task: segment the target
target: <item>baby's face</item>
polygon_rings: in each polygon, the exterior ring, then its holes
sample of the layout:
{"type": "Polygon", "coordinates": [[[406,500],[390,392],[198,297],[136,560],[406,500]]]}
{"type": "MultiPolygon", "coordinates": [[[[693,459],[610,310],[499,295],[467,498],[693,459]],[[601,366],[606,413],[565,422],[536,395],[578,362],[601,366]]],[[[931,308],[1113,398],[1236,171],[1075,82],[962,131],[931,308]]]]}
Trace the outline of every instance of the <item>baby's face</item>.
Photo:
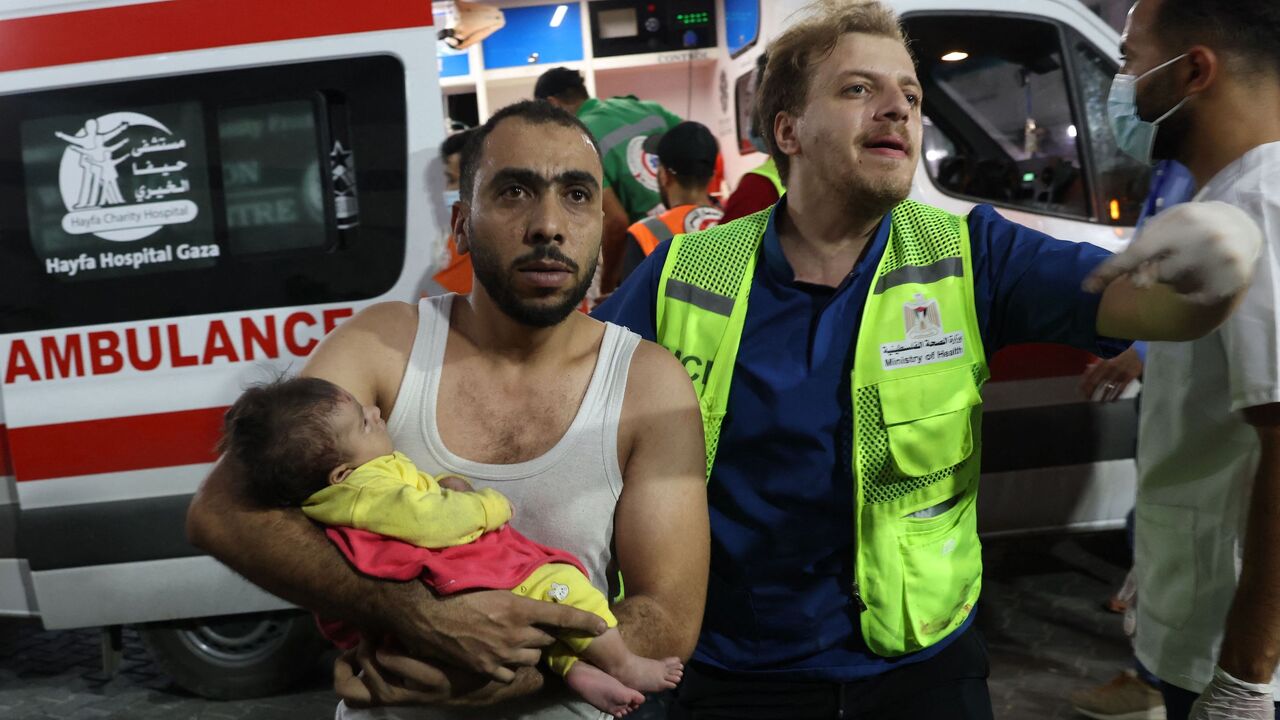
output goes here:
{"type": "Polygon", "coordinates": [[[374,406],[364,407],[353,397],[347,393],[334,409],[332,421],[339,445],[346,461],[359,465],[392,453],[394,448],[385,422],[381,417],[379,409],[374,406]]]}

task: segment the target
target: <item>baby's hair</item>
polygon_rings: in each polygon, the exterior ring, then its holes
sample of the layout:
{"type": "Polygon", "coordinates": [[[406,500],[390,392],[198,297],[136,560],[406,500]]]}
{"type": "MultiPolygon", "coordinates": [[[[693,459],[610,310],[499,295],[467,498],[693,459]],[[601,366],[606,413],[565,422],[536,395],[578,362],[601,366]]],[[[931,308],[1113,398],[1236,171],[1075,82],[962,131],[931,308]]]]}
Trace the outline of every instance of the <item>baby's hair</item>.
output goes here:
{"type": "Polygon", "coordinates": [[[263,506],[300,506],[307,497],[327,486],[330,472],[343,461],[331,415],[344,396],[342,389],[329,381],[309,377],[281,378],[274,381],[249,387],[226,413],[219,451],[227,454],[242,467],[247,479],[246,489],[251,499],[263,506]]]}

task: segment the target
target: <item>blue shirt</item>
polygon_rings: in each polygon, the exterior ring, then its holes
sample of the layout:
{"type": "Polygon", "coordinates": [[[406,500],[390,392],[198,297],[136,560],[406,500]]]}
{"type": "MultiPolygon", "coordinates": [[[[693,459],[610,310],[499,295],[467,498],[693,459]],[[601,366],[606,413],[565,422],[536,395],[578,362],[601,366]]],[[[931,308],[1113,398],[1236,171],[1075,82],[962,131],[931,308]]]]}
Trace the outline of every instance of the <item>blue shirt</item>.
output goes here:
{"type": "MultiPolygon", "coordinates": [[[[887,244],[890,223],[887,215],[862,259],[837,289],[797,282],[776,236],[776,216],[785,205],[785,195],[770,217],[753,283],[714,470],[708,486],[713,551],[706,611],[695,660],[728,670],[766,674],[772,679],[847,681],[879,674],[895,665],[922,660],[944,649],[950,638],[916,654],[888,660],[870,653],[862,639],[857,610],[850,596],[853,565],[850,375],[854,342],[871,281],[887,244]]],[[[1095,331],[1098,298],[1079,289],[1084,277],[1109,254],[1096,246],[1060,241],[1005,220],[986,205],[969,214],[978,317],[987,354],[1015,342],[1060,342],[1108,356],[1123,350],[1126,344],[1099,338],[1095,331]]],[[[593,315],[656,339],[656,292],[670,243],[663,243],[593,315]]]]}

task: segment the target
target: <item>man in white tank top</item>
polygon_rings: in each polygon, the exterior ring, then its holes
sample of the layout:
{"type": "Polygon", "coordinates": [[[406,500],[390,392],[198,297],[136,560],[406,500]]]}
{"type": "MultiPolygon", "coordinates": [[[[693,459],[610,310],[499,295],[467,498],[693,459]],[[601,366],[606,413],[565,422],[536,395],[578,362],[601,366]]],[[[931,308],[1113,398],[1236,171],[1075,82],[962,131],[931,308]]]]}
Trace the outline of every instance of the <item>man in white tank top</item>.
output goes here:
{"type": "MultiPolygon", "coordinates": [[[[563,547],[579,557],[602,589],[614,565],[625,578],[626,599],[612,607],[628,647],[640,655],[689,657],[699,635],[708,572],[709,538],[701,419],[688,375],[669,352],[575,311],[593,274],[601,237],[601,165],[596,143],[576,119],[543,103],[523,103],[496,113],[463,153],[462,201],[453,208],[453,229],[461,252],[472,252],[477,282],[471,295],[372,306],[342,325],[317,348],[302,373],[335,381],[364,404],[380,407],[399,448],[427,472],[461,471],[482,486],[497,487],[514,500],[514,526],[536,541],[563,547]]],[[[523,718],[599,717],[593,709],[545,685],[537,664],[554,628],[602,633],[603,620],[570,607],[516,597],[503,589],[436,598],[422,583],[392,583],[354,573],[319,530],[296,510],[255,507],[238,487],[242,474],[224,458],[205,481],[188,511],[188,537],[245,577],[293,603],[354,623],[372,636],[396,638],[394,650],[368,643],[342,657],[334,669],[340,717],[452,717],[523,718]],[[373,712],[351,709],[367,705],[430,705],[373,712]]]]}

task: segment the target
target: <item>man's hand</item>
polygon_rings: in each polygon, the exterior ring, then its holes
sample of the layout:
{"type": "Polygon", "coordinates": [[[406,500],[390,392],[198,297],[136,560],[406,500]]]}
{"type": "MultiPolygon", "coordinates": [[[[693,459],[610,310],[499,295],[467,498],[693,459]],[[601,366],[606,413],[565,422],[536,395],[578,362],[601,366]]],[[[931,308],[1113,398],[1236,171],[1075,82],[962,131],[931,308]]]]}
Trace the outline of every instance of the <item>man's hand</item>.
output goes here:
{"type": "Polygon", "coordinates": [[[1261,230],[1249,215],[1237,207],[1222,202],[1192,202],[1173,207],[1149,220],[1127,248],[1098,267],[1086,280],[1084,286],[1089,292],[1100,292],[1119,277],[1129,275],[1137,288],[1147,288],[1156,283],[1167,284],[1191,302],[1207,305],[1223,301],[1244,290],[1251,280],[1262,242],[1261,230]]]}
{"type": "Polygon", "coordinates": [[[409,656],[393,643],[378,647],[363,636],[360,645],[341,654],[334,665],[334,690],[352,708],[380,706],[411,705],[490,705],[534,693],[542,687],[542,675],[534,669],[523,669],[511,684],[499,684],[475,674],[442,665],[435,665],[409,656]]]}
{"type": "Polygon", "coordinates": [[[368,638],[361,634],[360,645],[341,654],[333,666],[333,690],[350,707],[368,707],[386,705],[439,705],[464,694],[475,692],[486,684],[481,676],[446,667],[430,665],[388,647],[378,649],[368,638]]]}
{"type": "Polygon", "coordinates": [[[1087,400],[1099,402],[1110,402],[1118,400],[1132,382],[1141,376],[1143,369],[1142,361],[1135,349],[1131,347],[1113,358],[1096,362],[1088,367],[1080,382],[1080,393],[1087,400]]]}
{"type": "Polygon", "coordinates": [[[454,680],[462,676],[394,652],[376,653],[372,642],[362,636],[359,646],[346,651],[336,660],[334,668],[334,690],[350,707],[357,708],[390,705],[426,705],[442,703],[454,695],[454,680]],[[383,673],[384,667],[391,672],[383,673]]]}
{"type": "Polygon", "coordinates": [[[1210,684],[1192,706],[1188,720],[1275,720],[1272,686],[1244,682],[1233,677],[1219,667],[1215,669],[1214,677],[1210,684]]]}
{"type": "Polygon", "coordinates": [[[607,631],[605,621],[597,615],[564,605],[522,598],[504,590],[491,590],[465,593],[439,599],[419,612],[407,614],[405,626],[396,628],[394,635],[415,656],[440,660],[451,665],[478,673],[501,683],[510,683],[515,677],[514,668],[535,666],[541,658],[541,650],[556,641],[551,632],[566,630],[597,636],[607,631]]]}

